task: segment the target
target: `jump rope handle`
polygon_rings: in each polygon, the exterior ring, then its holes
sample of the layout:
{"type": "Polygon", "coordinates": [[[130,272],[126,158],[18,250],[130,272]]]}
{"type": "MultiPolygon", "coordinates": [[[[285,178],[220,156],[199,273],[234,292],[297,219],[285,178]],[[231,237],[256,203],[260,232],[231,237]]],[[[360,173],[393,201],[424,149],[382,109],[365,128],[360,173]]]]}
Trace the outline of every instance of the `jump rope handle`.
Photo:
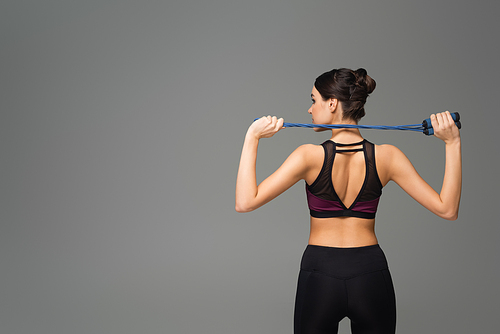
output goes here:
{"type": "MultiPolygon", "coordinates": [[[[429,136],[434,134],[434,130],[433,130],[430,118],[426,118],[422,123],[423,128],[424,127],[423,133],[426,135],[430,135],[429,136]]],[[[455,113],[451,113],[452,118],[455,122],[456,125],[460,130],[461,128],[460,116],[458,112],[453,112],[455,113]]]]}

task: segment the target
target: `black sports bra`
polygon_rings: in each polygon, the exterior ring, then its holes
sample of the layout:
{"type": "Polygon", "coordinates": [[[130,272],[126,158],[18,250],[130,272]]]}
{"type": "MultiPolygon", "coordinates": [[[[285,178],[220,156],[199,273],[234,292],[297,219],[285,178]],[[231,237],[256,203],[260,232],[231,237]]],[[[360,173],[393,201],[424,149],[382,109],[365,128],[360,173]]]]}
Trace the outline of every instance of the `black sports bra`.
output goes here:
{"type": "Polygon", "coordinates": [[[316,180],[310,185],[306,184],[307,199],[311,217],[324,218],[348,216],[369,219],[374,219],[383,187],[376,169],[374,144],[366,140],[351,144],[342,144],[329,140],[321,144],[323,146],[325,155],[322,168],[316,180]],[[365,177],[362,187],[353,203],[347,208],[336,193],[331,178],[334,159],[337,153],[352,152],[356,152],[363,150],[364,154],[366,170],[365,177]],[[344,147],[362,146],[362,148],[348,149],[344,147]]]}

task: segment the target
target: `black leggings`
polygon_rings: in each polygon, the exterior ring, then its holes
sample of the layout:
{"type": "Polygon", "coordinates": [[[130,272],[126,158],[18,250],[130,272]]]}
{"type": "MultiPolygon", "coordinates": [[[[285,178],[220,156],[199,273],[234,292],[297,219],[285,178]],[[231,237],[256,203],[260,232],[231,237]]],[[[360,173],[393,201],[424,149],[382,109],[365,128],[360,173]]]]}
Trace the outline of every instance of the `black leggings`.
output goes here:
{"type": "Polygon", "coordinates": [[[396,317],[395,294],[385,255],[379,245],[351,248],[342,248],[308,245],[303,256],[299,275],[295,305],[294,326],[294,334],[330,334],[338,332],[338,324],[345,316],[351,320],[351,329],[353,334],[395,334],[396,317]]]}

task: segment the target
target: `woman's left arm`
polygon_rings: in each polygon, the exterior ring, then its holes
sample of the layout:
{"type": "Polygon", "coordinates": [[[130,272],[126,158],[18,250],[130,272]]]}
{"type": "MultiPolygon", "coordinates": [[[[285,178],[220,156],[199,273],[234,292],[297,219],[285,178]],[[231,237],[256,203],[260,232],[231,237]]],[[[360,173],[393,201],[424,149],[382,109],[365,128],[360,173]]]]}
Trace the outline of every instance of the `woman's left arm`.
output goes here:
{"type": "Polygon", "coordinates": [[[236,184],[235,209],[239,212],[248,212],[254,210],[270,201],[289,188],[298,181],[303,178],[307,168],[306,161],[304,157],[307,152],[306,145],[301,146],[295,150],[275,172],[258,185],[256,181],[256,162],[259,139],[272,137],[277,132],[283,128],[283,118],[278,119],[275,117],[267,116],[255,121],[249,128],[246,135],[241,155],[236,184]]]}
{"type": "Polygon", "coordinates": [[[446,150],[445,165],[445,170],[442,187],[439,194],[425,182],[417,172],[409,160],[401,151],[394,147],[388,147],[389,154],[387,154],[389,169],[389,179],[394,181],[414,199],[432,212],[441,217],[450,220],[457,220],[461,195],[462,175],[461,150],[461,143],[459,131],[452,118],[449,112],[446,112],[435,115],[431,115],[431,121],[435,132],[434,136],[444,141],[446,150]]]}

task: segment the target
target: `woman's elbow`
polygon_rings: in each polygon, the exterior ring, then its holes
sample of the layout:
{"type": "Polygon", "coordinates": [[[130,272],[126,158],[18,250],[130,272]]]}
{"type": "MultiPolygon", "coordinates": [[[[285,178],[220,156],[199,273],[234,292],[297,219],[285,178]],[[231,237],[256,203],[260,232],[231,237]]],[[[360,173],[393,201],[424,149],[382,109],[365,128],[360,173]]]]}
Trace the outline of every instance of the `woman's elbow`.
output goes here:
{"type": "Polygon", "coordinates": [[[454,221],[458,219],[458,210],[453,211],[445,212],[439,215],[442,218],[450,221],[454,221]]]}
{"type": "Polygon", "coordinates": [[[458,213],[455,213],[455,214],[447,216],[446,218],[445,216],[445,219],[450,221],[454,221],[458,219],[458,213]]]}
{"type": "Polygon", "coordinates": [[[243,213],[248,212],[250,211],[245,208],[237,205],[235,205],[235,210],[239,213],[243,213]]]}
{"type": "Polygon", "coordinates": [[[240,203],[236,202],[235,205],[235,210],[239,213],[243,213],[250,212],[254,210],[255,209],[251,207],[248,205],[243,204],[245,203],[240,203]]]}

